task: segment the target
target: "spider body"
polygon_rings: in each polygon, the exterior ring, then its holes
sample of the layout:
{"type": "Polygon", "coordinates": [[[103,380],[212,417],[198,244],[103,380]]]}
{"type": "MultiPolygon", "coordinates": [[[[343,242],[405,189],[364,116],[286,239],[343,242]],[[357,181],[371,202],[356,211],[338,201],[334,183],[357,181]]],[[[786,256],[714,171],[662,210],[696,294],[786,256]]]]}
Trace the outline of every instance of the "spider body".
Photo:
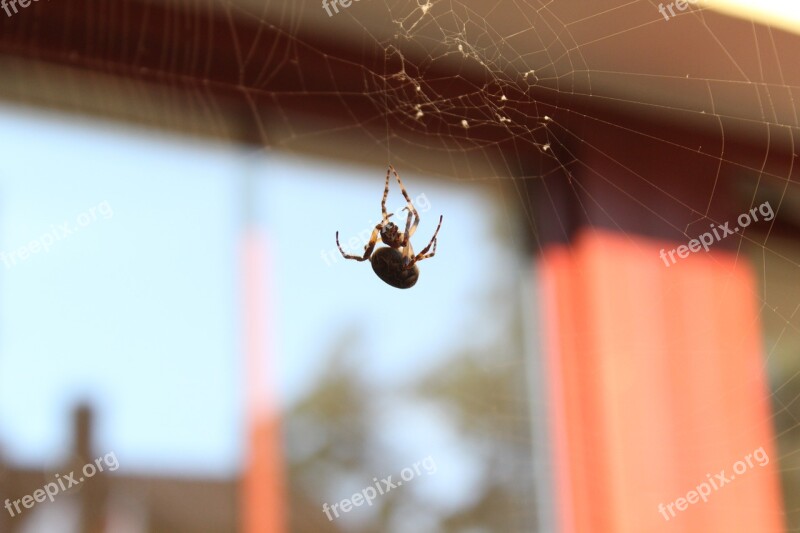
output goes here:
{"type": "Polygon", "coordinates": [[[398,249],[390,247],[381,247],[374,252],[370,258],[372,268],[378,277],[386,283],[394,287],[402,289],[410,288],[416,284],[419,276],[419,268],[415,265],[408,269],[404,268],[404,256],[398,249]]]}
{"type": "MultiPolygon", "coordinates": [[[[392,248],[401,248],[403,245],[403,233],[399,231],[398,226],[392,222],[388,222],[380,229],[380,240],[392,248]]],[[[391,213],[387,218],[393,215],[391,213]]]]}
{"type": "Polygon", "coordinates": [[[362,256],[346,254],[340,245],[337,230],[336,235],[337,246],[344,257],[361,262],[370,259],[373,270],[380,279],[395,288],[409,288],[415,285],[419,276],[419,270],[415,263],[435,255],[438,233],[442,223],[442,216],[429,244],[420,253],[415,255],[410,240],[419,224],[420,218],[399,176],[391,165],[387,171],[383,197],[381,202],[382,220],[375,226],[362,256]],[[400,231],[398,226],[388,220],[394,214],[387,214],[385,205],[389,190],[389,182],[392,172],[396,178],[407,204],[405,208],[408,212],[404,231],[400,231]],[[374,251],[379,238],[387,246],[374,251]]]}

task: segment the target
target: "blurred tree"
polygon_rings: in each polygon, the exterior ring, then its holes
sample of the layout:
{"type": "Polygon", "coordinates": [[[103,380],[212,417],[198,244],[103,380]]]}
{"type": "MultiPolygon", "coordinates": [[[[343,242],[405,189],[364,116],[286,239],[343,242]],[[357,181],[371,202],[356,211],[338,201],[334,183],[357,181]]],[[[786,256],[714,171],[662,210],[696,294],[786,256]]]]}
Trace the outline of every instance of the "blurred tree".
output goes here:
{"type": "MultiPolygon", "coordinates": [[[[530,531],[536,517],[533,502],[533,476],[530,422],[525,366],[521,346],[521,321],[511,312],[485,346],[464,348],[441,359],[442,363],[411,388],[374,391],[358,360],[359,335],[357,326],[346,332],[333,347],[324,377],[311,392],[285,416],[290,470],[291,532],[331,533],[345,531],[368,533],[406,532],[422,517],[425,524],[435,524],[435,531],[459,533],[530,531]],[[394,490],[376,499],[372,511],[363,506],[348,513],[347,519],[329,520],[322,511],[322,503],[335,503],[348,496],[347,490],[355,480],[360,488],[369,485],[374,477],[385,475],[392,452],[375,433],[375,417],[382,414],[372,408],[377,396],[383,403],[398,398],[404,401],[433,403],[452,415],[451,423],[464,450],[481,455],[474,459],[486,466],[476,484],[477,490],[469,502],[456,509],[441,509],[426,501],[414,490],[394,490]]],[[[509,295],[494,292],[494,301],[481,308],[483,315],[492,307],[508,308],[509,295]]]]}

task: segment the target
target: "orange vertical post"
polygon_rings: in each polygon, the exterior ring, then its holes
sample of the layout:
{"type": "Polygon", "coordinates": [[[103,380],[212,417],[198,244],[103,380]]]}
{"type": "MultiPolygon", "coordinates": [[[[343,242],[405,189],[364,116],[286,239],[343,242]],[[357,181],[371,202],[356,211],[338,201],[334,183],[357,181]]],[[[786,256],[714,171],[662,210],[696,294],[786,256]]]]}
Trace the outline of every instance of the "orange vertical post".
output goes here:
{"type": "Polygon", "coordinates": [[[282,533],[286,532],[284,477],[278,404],[274,386],[271,380],[274,376],[270,346],[270,338],[266,329],[274,323],[265,302],[268,295],[266,280],[270,279],[263,237],[255,229],[248,229],[243,240],[243,311],[246,384],[246,400],[247,454],[241,489],[241,529],[243,533],[282,533]]]}
{"type": "Polygon", "coordinates": [[[784,531],[777,463],[759,325],[758,295],[753,273],[744,260],[726,251],[693,254],[668,268],[659,258],[659,249],[672,247],[653,239],[584,227],[570,245],[548,245],[542,253],[539,274],[546,333],[545,346],[558,519],[559,533],[704,533],[715,532],[768,533],[784,531]],[[704,482],[710,489],[708,496],[692,498],[691,492],[705,491],[704,482]],[[724,471],[725,482],[715,476],[724,471]]]}

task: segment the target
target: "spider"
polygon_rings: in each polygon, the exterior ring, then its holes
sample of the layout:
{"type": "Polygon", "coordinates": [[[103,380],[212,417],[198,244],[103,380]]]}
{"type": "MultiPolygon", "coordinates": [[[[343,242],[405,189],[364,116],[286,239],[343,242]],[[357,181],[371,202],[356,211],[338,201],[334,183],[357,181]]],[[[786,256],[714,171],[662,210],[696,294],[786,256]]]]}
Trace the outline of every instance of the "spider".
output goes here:
{"type": "Polygon", "coordinates": [[[419,224],[420,218],[398,174],[390,164],[386,176],[385,187],[381,203],[382,219],[374,228],[369,241],[362,256],[346,254],[339,243],[339,231],[336,232],[336,243],[343,257],[361,262],[369,259],[374,272],[386,283],[396,288],[407,289],[415,285],[420,274],[416,263],[435,255],[437,242],[436,238],[442,223],[442,216],[431,240],[421,252],[415,255],[410,240],[419,224]],[[386,205],[389,189],[390,173],[395,176],[408,205],[402,209],[408,213],[404,232],[400,232],[398,226],[389,220],[393,213],[387,214],[386,205]],[[380,247],[373,253],[379,238],[388,247],[380,247]],[[434,250],[428,252],[432,245],[434,250]]]}

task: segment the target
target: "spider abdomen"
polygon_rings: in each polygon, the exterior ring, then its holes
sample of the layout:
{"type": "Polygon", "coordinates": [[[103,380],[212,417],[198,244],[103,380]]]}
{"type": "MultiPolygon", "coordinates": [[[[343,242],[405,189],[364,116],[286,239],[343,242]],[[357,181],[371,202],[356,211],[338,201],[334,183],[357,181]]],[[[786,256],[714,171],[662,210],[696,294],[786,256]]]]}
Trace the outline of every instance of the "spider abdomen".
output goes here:
{"type": "Polygon", "coordinates": [[[409,269],[403,270],[403,255],[399,250],[389,247],[383,247],[376,250],[373,254],[370,259],[371,264],[374,271],[381,280],[394,287],[404,289],[413,287],[417,282],[419,275],[419,270],[415,264],[409,269]]]}

